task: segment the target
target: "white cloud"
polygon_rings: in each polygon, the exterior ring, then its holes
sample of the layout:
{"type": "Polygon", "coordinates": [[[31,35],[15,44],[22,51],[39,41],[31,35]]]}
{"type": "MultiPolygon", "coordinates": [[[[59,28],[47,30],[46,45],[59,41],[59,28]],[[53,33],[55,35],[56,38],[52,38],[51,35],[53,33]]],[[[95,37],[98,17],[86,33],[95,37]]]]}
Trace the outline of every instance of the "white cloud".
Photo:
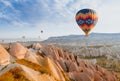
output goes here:
{"type": "MultiPolygon", "coordinates": [[[[99,20],[95,28],[95,29],[92,30],[92,32],[108,32],[119,31],[120,29],[118,29],[120,16],[119,17],[120,11],[119,7],[120,1],[115,1],[111,0],[107,1],[102,0],[35,0],[35,4],[35,5],[30,4],[33,3],[28,0],[13,0],[21,4],[26,1],[25,5],[26,3],[27,5],[21,7],[21,10],[15,8],[12,3],[8,0],[2,0],[5,6],[8,7],[12,8],[13,12],[6,13],[4,10],[3,14],[1,11],[0,14],[0,18],[4,18],[8,20],[10,20],[10,25],[14,27],[26,27],[29,29],[29,27],[33,26],[35,32],[32,32],[36,35],[37,32],[39,35],[40,30],[44,30],[45,31],[43,36],[46,37],[58,35],[78,34],[83,34],[83,33],[78,26],[75,21],[75,15],[77,11],[83,8],[91,8],[97,11],[99,15],[99,20]],[[30,23],[29,20],[32,20],[30,23]],[[36,3],[36,1],[38,1],[38,3],[36,3]],[[27,1],[30,2],[28,3],[27,2],[27,1]],[[30,8],[32,9],[29,9],[30,8]]],[[[32,30],[30,29],[32,31],[34,30],[32,30]]]]}
{"type": "Polygon", "coordinates": [[[43,35],[45,35],[44,37],[52,36],[57,35],[73,34],[82,33],[83,35],[83,31],[81,31],[79,27],[76,23],[74,17],[75,19],[75,15],[78,10],[84,8],[88,7],[92,8],[99,9],[99,7],[102,7],[98,5],[101,5],[102,1],[92,0],[94,1],[88,0],[75,0],[77,1],[69,0],[54,0],[55,2],[52,6],[48,4],[52,4],[50,2],[50,1],[46,0],[42,1],[42,3],[45,7],[45,8],[50,10],[53,14],[52,17],[54,18],[50,20],[52,21],[50,22],[48,21],[47,20],[39,23],[35,23],[37,24],[33,27],[39,28],[37,29],[40,30],[42,29],[46,31],[48,33],[43,35]],[[56,17],[57,14],[57,17],[60,16],[60,22],[58,22],[59,20],[56,19],[56,17]],[[53,21],[51,20],[54,20],[55,18],[56,20],[57,21],[53,21]],[[49,36],[48,34],[49,32],[49,36]],[[57,33],[58,32],[60,33],[57,33]]]}
{"type": "Polygon", "coordinates": [[[1,0],[1,2],[5,5],[9,7],[12,7],[12,4],[7,0],[1,0]]]}
{"type": "Polygon", "coordinates": [[[19,21],[13,21],[11,22],[13,26],[18,27],[29,27],[30,25],[30,24],[25,22],[19,21]]]}
{"type": "MultiPolygon", "coordinates": [[[[20,27],[26,25],[25,23],[27,22],[22,22],[24,21],[20,20],[20,16],[22,15],[20,10],[17,10],[13,5],[11,1],[7,0],[1,0],[0,2],[1,2],[5,5],[1,7],[0,10],[0,17],[2,22],[2,18],[3,20],[7,20],[3,22],[6,22],[7,21],[8,25],[13,25],[20,26],[20,27]],[[20,22],[17,22],[18,21],[20,22]],[[20,25],[20,24],[21,24],[22,25],[20,25]]],[[[7,25],[6,23],[5,25],[7,25]]],[[[19,0],[17,0],[17,1],[18,1],[19,0]]]]}
{"type": "Polygon", "coordinates": [[[73,19],[77,11],[83,8],[93,8],[97,10],[101,5],[103,1],[103,0],[100,1],[96,0],[91,0],[93,1],[89,0],[53,0],[54,3],[50,2],[52,1],[46,0],[37,0],[40,2],[44,5],[45,9],[49,11],[49,13],[54,14],[54,18],[57,17],[61,16],[60,17],[62,22],[63,18],[66,20],[68,20],[68,21],[73,19]],[[53,6],[50,5],[51,3],[52,5],[53,6]]]}
{"type": "Polygon", "coordinates": [[[5,15],[1,13],[0,14],[0,18],[8,19],[9,18],[5,15]]]}

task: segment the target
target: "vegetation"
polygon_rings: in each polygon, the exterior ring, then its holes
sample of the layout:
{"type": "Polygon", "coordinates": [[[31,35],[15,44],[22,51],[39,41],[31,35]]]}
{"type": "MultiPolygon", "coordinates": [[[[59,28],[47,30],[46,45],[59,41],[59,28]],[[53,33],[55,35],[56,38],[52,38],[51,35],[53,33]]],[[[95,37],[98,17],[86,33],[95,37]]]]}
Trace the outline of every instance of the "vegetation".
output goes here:
{"type": "Polygon", "coordinates": [[[85,57],[81,57],[80,55],[81,58],[86,59],[97,59],[97,65],[101,66],[101,67],[105,68],[110,71],[116,72],[118,76],[119,80],[120,81],[120,63],[118,62],[116,62],[112,60],[107,60],[105,56],[91,57],[92,56],[85,57]]]}
{"type": "Polygon", "coordinates": [[[98,59],[97,62],[97,64],[111,71],[119,72],[120,74],[120,63],[119,62],[115,62],[111,60],[102,59],[98,59]]]}
{"type": "MultiPolygon", "coordinates": [[[[84,57],[79,55],[80,58],[85,59],[96,59],[97,61],[97,65],[101,66],[101,67],[105,68],[110,71],[115,72],[117,73],[119,80],[120,81],[120,63],[116,61],[111,60],[107,60],[105,56],[104,55],[102,56],[92,57],[94,56],[88,56],[84,57]]],[[[114,58],[115,58],[115,57],[114,56],[114,58]]]]}
{"type": "Polygon", "coordinates": [[[100,58],[105,59],[105,56],[103,55],[101,56],[88,56],[82,57],[84,56],[79,56],[80,58],[87,59],[102,59],[100,58]]]}
{"type": "Polygon", "coordinates": [[[97,61],[97,65],[101,65],[100,66],[105,68],[109,70],[110,71],[114,71],[120,73],[120,63],[118,62],[116,62],[112,60],[107,60],[105,56],[96,56],[98,57],[87,56],[85,57],[79,56],[80,58],[85,59],[96,59],[97,61]]]}
{"type": "Polygon", "coordinates": [[[112,61],[110,61],[103,59],[102,60],[98,59],[97,64],[109,70],[110,71],[117,72],[118,77],[119,81],[120,81],[120,63],[119,62],[115,62],[111,60],[112,61]]]}

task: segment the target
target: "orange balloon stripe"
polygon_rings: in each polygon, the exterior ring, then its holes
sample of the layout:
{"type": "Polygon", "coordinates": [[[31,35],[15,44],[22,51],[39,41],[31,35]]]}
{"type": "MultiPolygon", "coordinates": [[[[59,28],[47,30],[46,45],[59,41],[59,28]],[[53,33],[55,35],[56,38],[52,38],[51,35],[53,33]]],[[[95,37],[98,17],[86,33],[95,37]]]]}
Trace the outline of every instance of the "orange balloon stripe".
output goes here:
{"type": "Polygon", "coordinates": [[[87,18],[91,18],[93,20],[97,20],[99,18],[97,17],[93,17],[89,15],[85,17],[81,16],[76,16],[76,21],[78,21],[80,19],[86,20],[87,18]]]}
{"type": "Polygon", "coordinates": [[[78,14],[76,17],[76,21],[80,19],[84,19],[83,20],[88,18],[92,18],[90,19],[94,20],[98,19],[97,13],[96,16],[94,13],[94,15],[90,13],[89,13],[85,15],[83,14],[78,14]]]}
{"type": "Polygon", "coordinates": [[[80,25],[80,27],[84,32],[86,35],[89,35],[90,31],[95,27],[92,25],[89,27],[86,25],[85,24],[82,28],[80,25]],[[84,30],[89,30],[87,31],[84,30]]]}
{"type": "Polygon", "coordinates": [[[93,24],[89,25],[89,26],[85,24],[81,25],[78,26],[82,29],[91,28],[89,29],[94,28],[95,25],[93,24]]]}
{"type": "Polygon", "coordinates": [[[89,15],[95,17],[99,17],[97,16],[99,15],[90,13],[84,14],[81,13],[75,16],[82,16],[83,18],[89,15]]]}

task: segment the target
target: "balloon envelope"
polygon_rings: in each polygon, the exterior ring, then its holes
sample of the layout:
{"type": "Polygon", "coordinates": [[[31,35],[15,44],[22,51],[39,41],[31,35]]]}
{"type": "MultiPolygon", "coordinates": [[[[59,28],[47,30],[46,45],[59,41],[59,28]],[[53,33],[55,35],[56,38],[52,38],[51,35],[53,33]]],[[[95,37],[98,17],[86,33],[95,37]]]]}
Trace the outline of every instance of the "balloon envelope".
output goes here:
{"type": "Polygon", "coordinates": [[[43,30],[41,30],[41,33],[43,33],[43,30]]]}
{"type": "Polygon", "coordinates": [[[79,10],[76,15],[76,21],[80,28],[84,31],[85,35],[89,35],[90,31],[93,29],[96,24],[98,20],[98,16],[96,12],[94,10],[90,9],[81,9],[83,10],[79,10]]]}

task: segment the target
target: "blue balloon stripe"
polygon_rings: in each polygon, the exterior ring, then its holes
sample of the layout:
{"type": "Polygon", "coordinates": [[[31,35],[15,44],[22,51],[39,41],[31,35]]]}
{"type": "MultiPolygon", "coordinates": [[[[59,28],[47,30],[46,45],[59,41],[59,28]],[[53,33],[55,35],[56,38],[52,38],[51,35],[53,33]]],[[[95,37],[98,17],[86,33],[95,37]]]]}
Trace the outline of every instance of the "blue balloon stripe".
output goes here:
{"type": "Polygon", "coordinates": [[[89,25],[94,24],[94,26],[97,22],[97,20],[93,20],[90,18],[84,20],[82,19],[80,19],[76,22],[80,25],[87,24],[89,25]]]}

